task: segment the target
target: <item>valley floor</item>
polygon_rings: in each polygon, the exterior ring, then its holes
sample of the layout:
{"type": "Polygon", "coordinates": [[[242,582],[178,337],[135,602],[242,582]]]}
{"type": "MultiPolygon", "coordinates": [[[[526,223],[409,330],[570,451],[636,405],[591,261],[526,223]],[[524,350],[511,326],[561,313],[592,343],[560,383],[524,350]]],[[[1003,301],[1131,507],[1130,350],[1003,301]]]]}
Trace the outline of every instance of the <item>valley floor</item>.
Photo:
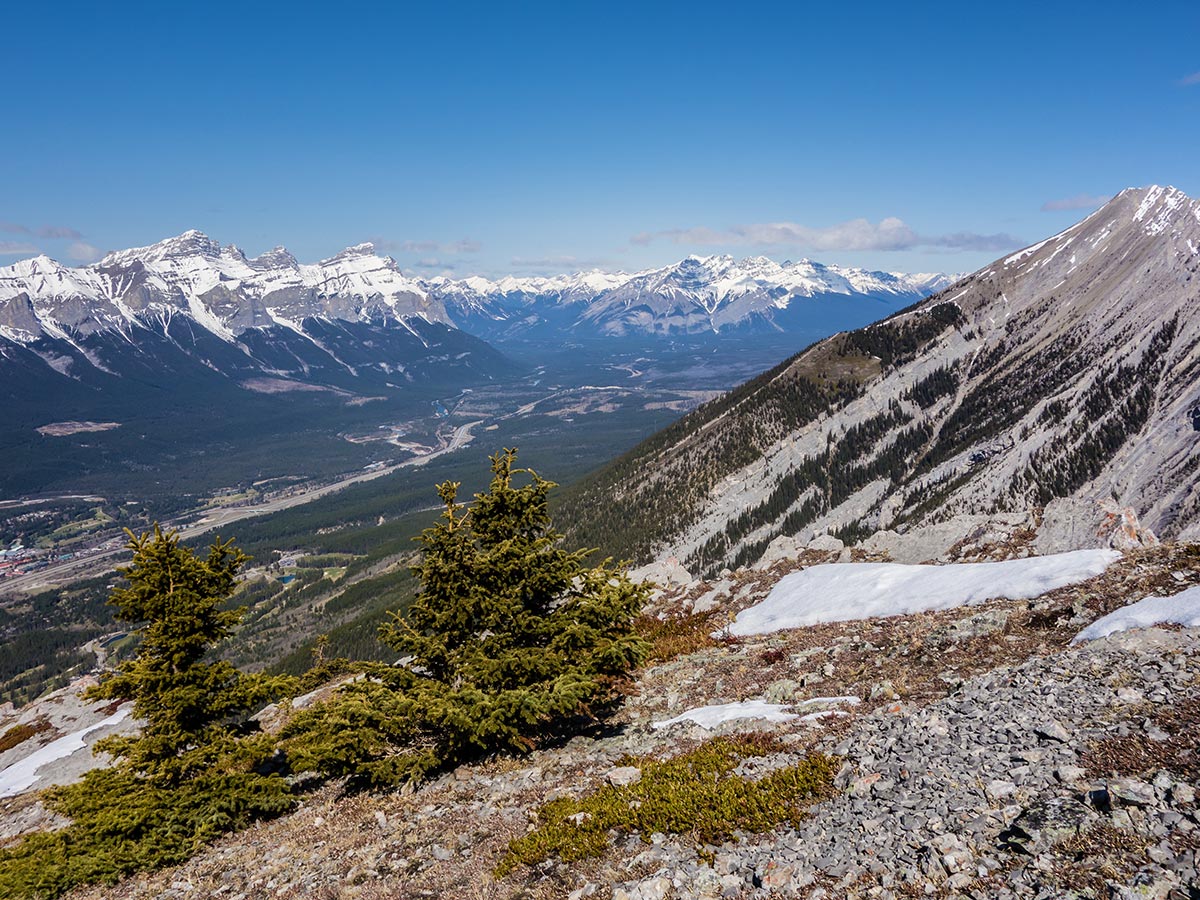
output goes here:
{"type": "Polygon", "coordinates": [[[814,551],[765,571],[735,573],[719,586],[713,613],[689,612],[697,598],[713,603],[713,585],[692,585],[658,601],[675,612],[673,636],[685,653],[648,667],[610,729],[526,757],[465,766],[416,791],[343,797],[332,785],[308,797],[296,813],[227,838],[181,867],[73,893],[75,900],[162,898],[598,898],[624,900],[711,897],[903,898],[1196,897],[1200,843],[1200,629],[1149,628],[1073,645],[1071,639],[1100,616],[1156,591],[1166,594],[1200,582],[1200,555],[1192,547],[1172,545],[1126,554],[1100,576],[1028,601],[1000,601],[947,611],[823,625],[740,639],[707,637],[731,612],[757,602],[787,570],[829,558],[814,551]],[[660,758],[680,753],[712,736],[758,730],[774,732],[784,749],[743,763],[740,773],[755,778],[819,750],[840,758],[835,793],[793,826],[706,850],[684,835],[616,835],[603,858],[525,866],[499,882],[492,874],[511,840],[528,832],[541,805],[556,796],[581,796],[603,785],[628,755],[660,758]],[[693,724],[653,727],[691,708],[753,699],[830,713],[781,721],[735,720],[708,730],[693,724]]]}

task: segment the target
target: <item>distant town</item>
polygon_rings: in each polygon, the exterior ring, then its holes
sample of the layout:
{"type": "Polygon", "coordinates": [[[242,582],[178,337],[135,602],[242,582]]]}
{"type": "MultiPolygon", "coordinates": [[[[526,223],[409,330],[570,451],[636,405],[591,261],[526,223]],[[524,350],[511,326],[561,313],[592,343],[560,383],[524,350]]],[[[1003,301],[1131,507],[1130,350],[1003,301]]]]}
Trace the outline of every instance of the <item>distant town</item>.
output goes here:
{"type": "Polygon", "coordinates": [[[96,545],[84,547],[73,551],[61,551],[32,547],[25,547],[20,541],[16,541],[6,549],[0,550],[0,579],[20,576],[37,572],[56,564],[108,552],[119,548],[124,542],[124,536],[112,538],[96,545]]]}

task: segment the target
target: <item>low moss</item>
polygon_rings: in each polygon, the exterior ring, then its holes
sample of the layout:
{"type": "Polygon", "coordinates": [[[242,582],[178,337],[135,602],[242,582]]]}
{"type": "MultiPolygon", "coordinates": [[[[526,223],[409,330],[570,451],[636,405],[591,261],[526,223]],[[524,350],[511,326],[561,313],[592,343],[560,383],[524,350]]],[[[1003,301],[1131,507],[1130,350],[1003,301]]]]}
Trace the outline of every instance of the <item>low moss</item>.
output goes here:
{"type": "Polygon", "coordinates": [[[621,762],[641,769],[641,779],[635,784],[620,786],[608,785],[581,799],[561,798],[544,805],[538,814],[539,825],[534,831],[511,842],[495,873],[502,878],[521,865],[533,864],[554,855],[568,862],[604,854],[611,832],[639,834],[647,843],[655,832],[690,836],[700,847],[730,842],[737,832],[764,833],[784,823],[797,824],[807,806],[830,795],[838,761],[822,754],[811,754],[797,764],[775,770],[756,781],[733,772],[745,758],[766,756],[783,748],[776,738],[760,733],[712,739],[691,751],[669,759],[627,758],[621,762]]]}

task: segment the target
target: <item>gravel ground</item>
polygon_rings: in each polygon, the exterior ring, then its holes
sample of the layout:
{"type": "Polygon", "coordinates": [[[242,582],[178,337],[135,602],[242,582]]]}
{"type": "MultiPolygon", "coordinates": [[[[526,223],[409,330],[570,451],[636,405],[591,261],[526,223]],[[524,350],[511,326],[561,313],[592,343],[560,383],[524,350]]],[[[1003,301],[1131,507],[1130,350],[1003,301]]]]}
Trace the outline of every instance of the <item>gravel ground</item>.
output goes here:
{"type": "MultiPolygon", "coordinates": [[[[1200,744],[1200,629],[1146,629],[1071,647],[1070,638],[1097,616],[1163,587],[1181,588],[1200,580],[1200,565],[1193,550],[1168,547],[1129,556],[1098,579],[1036,599],[919,615],[816,627],[740,641],[700,640],[695,651],[648,667],[617,720],[601,731],[525,757],[465,766],[415,791],[342,797],[332,784],[307,797],[296,813],[226,838],[181,867],[75,892],[76,900],[328,898],[596,898],[626,900],[708,897],[909,898],[1198,898],[1200,744]],[[607,856],[570,864],[552,859],[496,882],[491,873],[512,839],[527,832],[541,804],[559,795],[579,796],[599,787],[626,754],[672,756],[716,734],[762,729],[774,732],[789,749],[743,766],[751,777],[820,749],[843,759],[834,797],[813,807],[798,827],[742,837],[719,848],[703,848],[678,835],[614,836],[607,856]],[[784,703],[847,693],[863,699],[842,717],[779,723],[732,721],[711,732],[688,724],[657,730],[651,726],[692,706],[755,699],[784,703]]],[[[770,576],[733,574],[714,596],[721,608],[745,605],[770,584],[770,576]]],[[[711,585],[687,587],[692,597],[713,593],[711,585]]]]}

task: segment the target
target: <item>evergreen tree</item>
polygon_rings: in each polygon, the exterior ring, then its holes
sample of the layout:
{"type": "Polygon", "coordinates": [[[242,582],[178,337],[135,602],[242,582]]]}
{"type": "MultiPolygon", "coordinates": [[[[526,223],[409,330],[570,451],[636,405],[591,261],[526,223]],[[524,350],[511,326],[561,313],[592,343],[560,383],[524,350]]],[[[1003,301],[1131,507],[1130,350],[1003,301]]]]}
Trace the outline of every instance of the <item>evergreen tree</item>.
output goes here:
{"type": "Polygon", "coordinates": [[[88,696],[134,701],[133,716],[141,721],[140,733],[99,740],[95,749],[115,755],[114,766],[89,771],[81,782],[45,793],[48,806],[73,820],[64,830],[31,835],[15,847],[0,852],[0,896],[53,897],[80,883],[115,880],[128,872],[181,862],[211,839],[259,818],[287,811],[293,804],[290,787],[281,774],[268,771],[275,740],[246,726],[245,716],[288,685],[288,679],[243,674],[226,662],[204,662],[204,656],[235,626],[240,613],[222,608],[234,590],[236,572],[247,558],[229,542],[215,542],[204,560],[156,526],[153,535],[131,536],[132,566],[117,570],[129,583],[109,596],[119,620],[135,624],[140,643],[136,657],[127,661],[88,696]]]}
{"type": "Polygon", "coordinates": [[[423,587],[406,615],[395,615],[381,630],[381,639],[404,659],[402,665],[380,668],[342,690],[336,701],[296,727],[309,730],[296,752],[312,766],[335,774],[350,773],[372,783],[393,783],[492,752],[525,752],[594,718],[619,697],[618,684],[644,657],[646,648],[631,626],[648,592],[608,562],[588,569],[583,562],[591,551],[562,549],[547,510],[547,494],[554,484],[529,470],[514,468],[516,451],[509,449],[492,457],[492,485],[469,506],[457,502],[458,482],[445,482],[437,487],[445,508],[440,520],[418,538],[425,551],[420,565],[414,569],[423,587]],[[527,476],[523,485],[514,485],[514,476],[527,476]]]}
{"type": "Polygon", "coordinates": [[[236,574],[248,558],[229,541],[212,543],[206,560],[198,557],[179,541],[178,534],[155,527],[153,535],[130,536],[133,564],[117,570],[129,585],[112,591],[109,602],[118,621],[137,625],[140,642],[137,656],[119,664],[118,671],[89,693],[91,697],[134,700],[133,716],[143,723],[138,735],[109,738],[99,748],[115,755],[136,772],[169,786],[211,769],[215,761],[237,747],[242,718],[282,691],[284,681],[276,677],[240,673],[229,661],[203,661],[208,650],[231,634],[243,610],[222,608],[236,587],[236,574]]]}

